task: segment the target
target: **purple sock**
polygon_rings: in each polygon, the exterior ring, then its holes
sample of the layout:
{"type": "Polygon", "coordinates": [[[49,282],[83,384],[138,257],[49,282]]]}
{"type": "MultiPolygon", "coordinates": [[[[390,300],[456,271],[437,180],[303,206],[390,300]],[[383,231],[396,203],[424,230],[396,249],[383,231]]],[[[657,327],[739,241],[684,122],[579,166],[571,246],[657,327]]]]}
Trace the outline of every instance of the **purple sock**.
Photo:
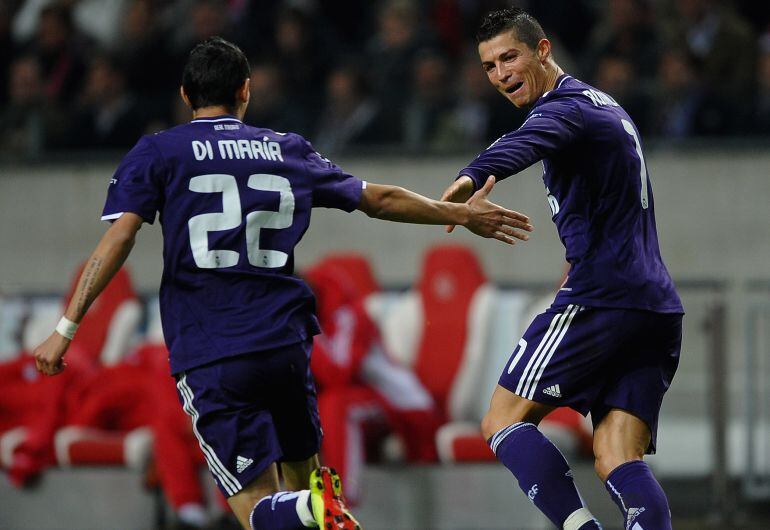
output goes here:
{"type": "Polygon", "coordinates": [[[624,529],[629,530],[671,530],[672,526],[670,510],[666,496],[660,485],[645,462],[641,461],[630,461],[619,466],[612,471],[607,478],[605,485],[613,500],[622,512],[625,519],[624,529]]]}
{"type": "Polygon", "coordinates": [[[574,483],[572,472],[567,462],[561,453],[537,428],[534,424],[521,422],[500,430],[487,441],[500,461],[514,474],[521,488],[529,498],[559,529],[574,530],[591,530],[602,528],[585,507],[574,483]]]}
{"type": "Polygon", "coordinates": [[[297,492],[282,491],[263,498],[256,504],[250,516],[250,522],[253,530],[297,530],[307,528],[310,522],[315,527],[312,517],[312,509],[310,505],[310,498],[308,489],[297,492]]]}

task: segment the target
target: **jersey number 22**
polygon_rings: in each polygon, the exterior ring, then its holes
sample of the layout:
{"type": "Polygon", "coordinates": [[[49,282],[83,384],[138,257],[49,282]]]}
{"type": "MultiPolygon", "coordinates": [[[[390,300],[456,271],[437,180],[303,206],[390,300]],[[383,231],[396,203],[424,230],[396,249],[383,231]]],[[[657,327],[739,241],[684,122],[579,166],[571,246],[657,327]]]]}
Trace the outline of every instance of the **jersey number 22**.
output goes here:
{"type": "MultiPolygon", "coordinates": [[[[188,189],[196,193],[222,193],[223,212],[206,213],[193,216],[188,222],[190,243],[194,260],[198,267],[207,269],[232,267],[238,264],[240,257],[239,252],[231,250],[211,250],[208,245],[208,232],[230,230],[240,227],[242,220],[241,202],[236,179],[233,175],[223,174],[206,174],[191,178],[188,189]]],[[[251,174],[248,179],[247,185],[250,189],[280,192],[279,211],[255,211],[247,213],[245,232],[249,264],[264,268],[279,268],[286,264],[288,257],[287,253],[281,251],[259,248],[261,228],[280,229],[290,227],[293,221],[295,202],[290,183],[285,177],[268,174],[251,174]]]]}

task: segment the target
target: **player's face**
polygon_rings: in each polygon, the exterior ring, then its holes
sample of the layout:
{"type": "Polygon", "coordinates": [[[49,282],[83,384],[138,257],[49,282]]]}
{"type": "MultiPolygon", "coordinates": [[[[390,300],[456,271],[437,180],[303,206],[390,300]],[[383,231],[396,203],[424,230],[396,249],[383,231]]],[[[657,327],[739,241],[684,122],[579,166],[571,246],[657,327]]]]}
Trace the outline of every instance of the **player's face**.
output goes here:
{"type": "Polygon", "coordinates": [[[541,40],[537,49],[533,50],[516,38],[515,31],[511,30],[500,34],[489,40],[479,43],[478,49],[483,68],[487,75],[489,80],[502,95],[517,107],[524,107],[532,104],[547,91],[547,72],[545,66],[546,61],[550,54],[550,42],[545,39],[541,40]]]}

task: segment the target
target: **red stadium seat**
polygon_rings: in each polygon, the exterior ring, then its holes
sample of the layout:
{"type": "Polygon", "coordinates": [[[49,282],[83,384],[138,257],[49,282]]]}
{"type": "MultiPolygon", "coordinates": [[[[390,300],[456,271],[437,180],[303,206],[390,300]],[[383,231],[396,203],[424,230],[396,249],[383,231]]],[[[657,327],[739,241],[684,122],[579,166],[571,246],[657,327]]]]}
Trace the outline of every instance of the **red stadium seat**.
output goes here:
{"type": "Polygon", "coordinates": [[[62,467],[98,465],[119,465],[138,470],[143,470],[150,458],[153,440],[151,430],[145,426],[126,432],[115,432],[85,427],[69,426],[58,430],[55,437],[55,447],[57,462],[62,467]]]}
{"type": "MultiPolygon", "coordinates": [[[[385,341],[389,349],[399,361],[413,368],[445,414],[445,422],[436,433],[436,444],[440,461],[450,462],[493,461],[495,457],[480,433],[480,419],[493,389],[487,376],[488,370],[497,371],[502,367],[504,359],[498,359],[490,349],[494,318],[499,300],[497,290],[488,283],[480,264],[472,250],[462,246],[447,245],[431,248],[425,255],[420,277],[414,290],[403,296],[398,306],[389,311],[382,324],[385,341]]],[[[591,438],[579,414],[569,409],[560,409],[548,417],[540,426],[563,447],[574,447],[581,452],[590,451],[591,438]]],[[[518,314],[510,316],[511,325],[523,316],[518,314]]]]}
{"type": "MultiPolygon", "coordinates": [[[[446,245],[433,247],[426,252],[420,275],[414,290],[403,296],[398,306],[389,311],[383,322],[383,330],[389,349],[400,362],[412,367],[439,407],[446,423],[440,430],[443,438],[470,435],[480,438],[475,404],[480,391],[481,377],[490,329],[490,317],[496,295],[496,289],[489,284],[477,258],[471,249],[463,246],[446,245]],[[446,430],[450,424],[456,426],[446,430]]],[[[490,450],[482,448],[473,452],[475,460],[490,450]]]]}
{"type": "Polygon", "coordinates": [[[368,260],[364,255],[352,252],[346,252],[344,253],[338,253],[328,254],[315,265],[314,268],[336,267],[345,271],[352,283],[355,287],[358,298],[365,298],[374,293],[380,291],[380,286],[376,280],[368,260]]]}

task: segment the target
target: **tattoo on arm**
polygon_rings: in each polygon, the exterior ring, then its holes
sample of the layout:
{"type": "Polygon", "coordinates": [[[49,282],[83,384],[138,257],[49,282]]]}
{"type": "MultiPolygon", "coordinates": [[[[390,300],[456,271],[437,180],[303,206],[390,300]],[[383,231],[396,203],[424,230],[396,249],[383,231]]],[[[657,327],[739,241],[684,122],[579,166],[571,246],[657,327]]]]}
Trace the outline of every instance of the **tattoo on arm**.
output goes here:
{"type": "Polygon", "coordinates": [[[83,279],[76,294],[77,300],[76,308],[78,315],[82,317],[92,302],[91,296],[94,290],[98,275],[103,265],[103,259],[100,257],[93,257],[88,263],[83,273],[83,279]]]}

